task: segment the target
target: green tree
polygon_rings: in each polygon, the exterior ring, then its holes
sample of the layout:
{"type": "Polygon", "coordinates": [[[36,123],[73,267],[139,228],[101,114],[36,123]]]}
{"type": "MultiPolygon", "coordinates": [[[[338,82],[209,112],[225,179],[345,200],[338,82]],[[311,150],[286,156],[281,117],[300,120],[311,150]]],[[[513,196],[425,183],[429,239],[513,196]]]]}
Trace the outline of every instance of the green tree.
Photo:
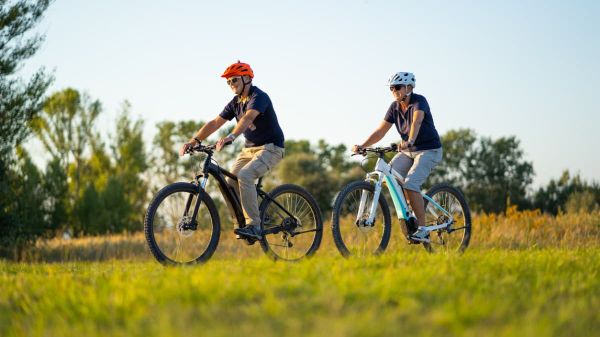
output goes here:
{"type": "Polygon", "coordinates": [[[318,158],[322,165],[328,170],[334,171],[342,175],[347,171],[348,171],[353,164],[348,160],[350,154],[346,146],[342,144],[334,145],[327,144],[323,139],[320,139],[317,144],[317,150],[318,158]]]}
{"type": "Polygon", "coordinates": [[[46,192],[44,204],[48,213],[48,220],[53,230],[57,231],[64,228],[68,221],[68,211],[69,209],[67,203],[68,186],[67,175],[57,159],[50,161],[47,165],[42,184],[44,189],[46,192]]]}
{"type": "Polygon", "coordinates": [[[472,208],[476,210],[482,210],[488,212],[504,212],[508,205],[516,205],[520,208],[526,208],[531,207],[527,198],[527,187],[531,184],[534,172],[532,164],[523,159],[523,152],[520,148],[520,142],[512,135],[511,137],[502,137],[496,140],[486,137],[481,138],[478,144],[467,157],[468,161],[464,176],[466,184],[464,190],[472,208]]]}
{"type": "MultiPolygon", "coordinates": [[[[160,188],[169,183],[177,181],[187,180],[191,177],[193,172],[197,171],[203,162],[197,158],[191,159],[188,157],[179,157],[179,151],[182,145],[190,139],[205,123],[201,121],[182,121],[178,122],[166,121],[157,124],[157,132],[153,140],[153,154],[150,160],[151,164],[151,185],[155,188],[160,188]]],[[[226,147],[220,152],[213,157],[222,167],[229,167],[240,151],[243,145],[243,140],[237,140],[231,145],[226,147]]],[[[223,138],[232,131],[235,125],[233,124],[223,128],[203,143],[210,144],[215,143],[218,139],[223,138]]]]}
{"type": "Polygon", "coordinates": [[[14,2],[1,1],[0,6],[0,132],[2,139],[0,146],[0,164],[6,169],[15,148],[25,139],[29,132],[27,124],[39,111],[43,100],[43,96],[53,78],[46,74],[43,69],[38,70],[27,83],[14,75],[25,60],[34,55],[43,41],[43,37],[39,35],[28,36],[28,32],[41,20],[43,14],[49,5],[49,1],[20,1],[14,2]]]}
{"type": "Polygon", "coordinates": [[[24,61],[34,55],[43,41],[42,35],[31,35],[30,31],[41,19],[51,1],[0,1],[0,196],[0,238],[1,244],[0,255],[8,256],[21,251],[22,247],[33,242],[38,236],[44,233],[37,230],[45,226],[36,226],[35,217],[28,217],[41,207],[35,200],[24,200],[23,197],[36,196],[30,193],[23,193],[24,180],[32,181],[36,175],[32,170],[30,165],[16,162],[15,151],[25,140],[29,133],[28,123],[40,110],[44,95],[53,78],[40,68],[27,82],[16,75],[24,61]],[[26,167],[30,171],[23,171],[26,167]],[[31,207],[38,207],[34,211],[31,207]]]}
{"type": "Polygon", "coordinates": [[[589,190],[585,190],[583,191],[575,192],[570,195],[564,207],[564,210],[569,213],[587,212],[591,212],[596,211],[600,209],[600,205],[596,197],[595,193],[589,190]]]}
{"type": "MultiPolygon", "coordinates": [[[[115,130],[110,147],[110,155],[105,151],[103,143],[97,141],[90,143],[91,155],[82,162],[80,179],[83,190],[75,198],[72,234],[76,236],[85,235],[94,235],[127,231],[140,230],[144,211],[148,201],[148,182],[142,177],[148,167],[147,156],[143,139],[143,121],[130,119],[130,103],[124,102],[121,114],[116,121],[115,130]]],[[[96,135],[93,139],[98,139],[100,135],[96,135]]]]}
{"type": "Polygon", "coordinates": [[[533,206],[547,213],[556,214],[560,211],[575,211],[579,209],[583,209],[592,210],[597,208],[600,203],[600,185],[597,183],[589,183],[583,180],[579,174],[572,176],[568,170],[565,170],[559,179],[551,179],[547,186],[539,188],[535,193],[533,197],[533,206]]]}
{"type": "MultiPolygon", "coordinates": [[[[278,183],[293,183],[301,186],[311,193],[317,200],[322,211],[326,213],[330,211],[333,198],[343,185],[353,180],[362,179],[365,172],[357,165],[348,160],[350,154],[343,144],[335,145],[330,145],[321,139],[314,148],[308,140],[287,140],[285,145],[286,149],[285,159],[276,167],[274,180],[278,183]]],[[[268,190],[274,186],[266,186],[268,190]]]]}
{"type": "MultiPolygon", "coordinates": [[[[113,231],[121,231],[125,230],[132,231],[138,228],[143,219],[144,212],[148,201],[148,184],[142,177],[143,173],[148,169],[148,161],[145,149],[143,137],[143,121],[139,119],[135,121],[131,120],[130,116],[130,104],[126,101],[123,106],[123,112],[117,121],[116,130],[116,135],[112,147],[113,157],[115,160],[114,175],[115,179],[108,182],[105,193],[115,193],[120,190],[111,184],[119,184],[127,208],[116,208],[122,209],[123,213],[116,221],[120,221],[120,225],[114,225],[113,231]]],[[[113,198],[106,201],[109,202],[116,199],[113,198]]],[[[111,207],[107,209],[115,210],[111,207]]]]}
{"type": "Polygon", "coordinates": [[[326,210],[330,208],[331,200],[335,192],[335,186],[337,182],[333,182],[328,179],[329,175],[320,163],[316,154],[304,153],[298,153],[288,156],[276,166],[276,173],[278,180],[284,183],[293,183],[301,186],[311,193],[317,200],[322,210],[326,210]]]}
{"type": "Polygon", "coordinates": [[[84,159],[84,152],[93,140],[94,136],[93,128],[96,120],[102,110],[99,100],[91,101],[88,95],[82,95],[76,89],[68,88],[53,94],[45,101],[43,113],[32,121],[32,128],[43,144],[46,151],[50,154],[52,158],[56,158],[69,174],[73,195],[78,195],[81,191],[81,171],[84,159]]]}
{"type": "Polygon", "coordinates": [[[76,237],[88,234],[94,235],[103,233],[108,221],[107,216],[106,206],[103,202],[100,193],[93,184],[87,184],[83,191],[81,196],[77,198],[73,207],[73,211],[72,218],[77,220],[70,227],[68,231],[71,235],[76,237]]]}
{"type": "Polygon", "coordinates": [[[52,223],[53,205],[48,204],[48,192],[45,188],[43,177],[26,152],[19,146],[17,153],[16,169],[8,172],[11,195],[11,199],[4,203],[5,218],[10,227],[4,227],[0,236],[0,256],[6,256],[18,259],[22,258],[26,247],[33,244],[37,238],[50,234],[54,228],[52,223]]]}
{"type": "Polygon", "coordinates": [[[308,140],[286,140],[285,143],[285,155],[288,156],[298,153],[305,153],[310,154],[314,153],[308,140]]]}
{"type": "Polygon", "coordinates": [[[185,179],[189,179],[189,174],[185,174],[193,169],[194,165],[198,165],[197,161],[187,160],[182,160],[179,155],[179,149],[198,129],[204,125],[204,122],[184,121],[179,122],[165,121],[157,124],[157,132],[153,140],[153,155],[151,159],[152,167],[151,172],[151,184],[156,188],[162,188],[164,185],[185,179]]]}
{"type": "MultiPolygon", "coordinates": [[[[32,129],[43,145],[45,150],[50,156],[55,172],[62,172],[66,173],[67,190],[61,189],[55,190],[64,194],[60,195],[56,194],[51,197],[65,209],[65,216],[60,217],[61,223],[57,225],[64,230],[68,231],[75,235],[80,232],[83,225],[74,208],[79,198],[81,198],[87,183],[82,182],[84,176],[86,157],[89,153],[90,145],[103,146],[99,135],[94,128],[95,122],[102,110],[99,100],[92,101],[89,96],[71,88],[60,91],[56,92],[46,99],[41,113],[32,120],[31,125],[32,129]]],[[[91,179],[97,179],[107,174],[101,171],[95,174],[91,179]]],[[[49,176],[49,178],[60,179],[60,176],[49,176]]],[[[53,184],[62,184],[59,180],[53,184]]]]}
{"type": "Polygon", "coordinates": [[[468,168],[469,159],[473,156],[474,146],[477,140],[477,137],[474,131],[469,129],[460,129],[458,130],[451,130],[441,136],[443,152],[443,158],[442,162],[432,173],[428,180],[428,185],[431,186],[437,183],[446,182],[461,187],[467,186],[465,178],[468,168]]]}

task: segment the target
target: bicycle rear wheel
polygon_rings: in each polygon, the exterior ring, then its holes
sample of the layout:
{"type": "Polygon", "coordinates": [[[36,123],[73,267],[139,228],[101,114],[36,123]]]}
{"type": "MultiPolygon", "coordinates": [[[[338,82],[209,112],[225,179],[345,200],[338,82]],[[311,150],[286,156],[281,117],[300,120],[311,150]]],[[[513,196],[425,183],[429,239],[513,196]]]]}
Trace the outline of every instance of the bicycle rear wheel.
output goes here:
{"type": "Polygon", "coordinates": [[[372,224],[367,224],[366,220],[370,217],[371,207],[374,201],[374,187],[371,183],[364,181],[355,181],[345,186],[339,193],[335,200],[332,215],[332,228],[333,236],[336,246],[342,255],[346,257],[353,255],[363,256],[379,254],[386,249],[390,239],[391,231],[391,218],[389,208],[383,193],[380,193],[378,203],[376,210],[376,215],[372,224]]]}
{"type": "Polygon", "coordinates": [[[265,234],[260,242],[263,251],[273,258],[282,260],[293,261],[312,256],[319,247],[322,239],[322,219],[320,210],[316,201],[311,194],[299,186],[290,184],[286,184],[277,187],[268,194],[273,200],[265,199],[261,202],[260,209],[262,230],[265,234]]]}
{"type": "Polygon", "coordinates": [[[159,191],[150,204],[147,211],[144,224],[146,239],[150,250],[155,258],[161,263],[167,265],[192,264],[205,262],[211,257],[216,249],[220,235],[220,222],[217,210],[212,199],[202,190],[193,184],[180,182],[169,185],[159,191]],[[191,220],[197,202],[201,202],[195,221],[191,220]]]}
{"type": "MultiPolygon", "coordinates": [[[[439,184],[432,187],[426,194],[436,203],[448,212],[452,217],[453,221],[451,225],[446,228],[433,231],[429,234],[430,243],[423,243],[425,249],[431,252],[463,252],[468,246],[471,236],[471,214],[465,197],[458,189],[446,184],[439,184]]],[[[424,199],[425,207],[426,227],[438,225],[445,223],[451,218],[427,199],[424,199]]]]}

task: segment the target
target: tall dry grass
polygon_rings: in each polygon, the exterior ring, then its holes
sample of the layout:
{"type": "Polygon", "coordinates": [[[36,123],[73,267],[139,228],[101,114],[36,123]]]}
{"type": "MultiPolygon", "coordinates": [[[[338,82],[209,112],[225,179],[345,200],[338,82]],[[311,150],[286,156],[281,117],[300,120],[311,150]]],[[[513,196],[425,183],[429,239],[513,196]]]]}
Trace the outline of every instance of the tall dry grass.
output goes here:
{"type": "Polygon", "coordinates": [[[471,245],[475,247],[516,249],[523,248],[563,248],[596,247],[600,246],[600,211],[589,212],[563,213],[553,216],[544,214],[537,210],[518,211],[514,206],[508,209],[505,214],[500,215],[494,214],[480,214],[473,217],[474,230],[471,245]]]}
{"type": "MultiPolygon", "coordinates": [[[[519,211],[514,207],[510,207],[505,214],[473,214],[473,231],[469,249],[520,249],[543,248],[579,248],[600,246],[600,211],[591,212],[565,213],[553,216],[536,211],[519,211]]],[[[26,260],[32,262],[99,261],[116,259],[141,261],[153,259],[147,247],[143,232],[138,233],[73,239],[55,239],[39,242],[26,253],[26,260]]],[[[258,244],[250,247],[235,239],[230,229],[222,231],[220,242],[213,259],[246,258],[260,257],[263,253],[258,244]]],[[[423,248],[414,245],[408,246],[401,235],[398,220],[392,220],[392,237],[388,250],[418,250],[423,248]]],[[[322,245],[317,255],[338,255],[332,238],[330,221],[325,221],[322,245]]]]}

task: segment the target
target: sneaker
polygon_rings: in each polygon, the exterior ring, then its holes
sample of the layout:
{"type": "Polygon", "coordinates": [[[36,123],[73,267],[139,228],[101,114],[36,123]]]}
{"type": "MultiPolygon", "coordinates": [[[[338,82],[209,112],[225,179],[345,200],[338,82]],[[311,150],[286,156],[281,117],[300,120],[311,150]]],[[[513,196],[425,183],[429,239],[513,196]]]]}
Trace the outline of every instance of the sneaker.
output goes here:
{"type": "Polygon", "coordinates": [[[251,238],[257,240],[261,240],[262,238],[261,231],[258,227],[254,226],[247,226],[242,228],[238,228],[234,230],[234,233],[242,237],[247,238],[251,238]]]}
{"type": "Polygon", "coordinates": [[[419,227],[414,233],[409,236],[409,240],[415,242],[413,241],[420,242],[429,242],[428,235],[429,237],[429,232],[422,227],[419,227]]]}
{"type": "Polygon", "coordinates": [[[247,245],[252,245],[257,241],[254,238],[244,237],[238,234],[235,235],[236,239],[241,240],[247,245]]]}

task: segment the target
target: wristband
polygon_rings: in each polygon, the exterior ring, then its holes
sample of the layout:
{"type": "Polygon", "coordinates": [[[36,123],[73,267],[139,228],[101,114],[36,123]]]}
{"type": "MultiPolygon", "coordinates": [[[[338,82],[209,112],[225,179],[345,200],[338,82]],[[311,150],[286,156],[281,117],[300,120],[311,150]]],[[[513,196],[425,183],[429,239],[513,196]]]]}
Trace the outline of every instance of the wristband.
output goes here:
{"type": "Polygon", "coordinates": [[[236,136],[232,133],[231,133],[227,135],[227,138],[232,138],[230,139],[234,140],[238,137],[236,136]]]}
{"type": "Polygon", "coordinates": [[[199,144],[201,144],[202,141],[196,137],[192,138],[199,144]]]}

